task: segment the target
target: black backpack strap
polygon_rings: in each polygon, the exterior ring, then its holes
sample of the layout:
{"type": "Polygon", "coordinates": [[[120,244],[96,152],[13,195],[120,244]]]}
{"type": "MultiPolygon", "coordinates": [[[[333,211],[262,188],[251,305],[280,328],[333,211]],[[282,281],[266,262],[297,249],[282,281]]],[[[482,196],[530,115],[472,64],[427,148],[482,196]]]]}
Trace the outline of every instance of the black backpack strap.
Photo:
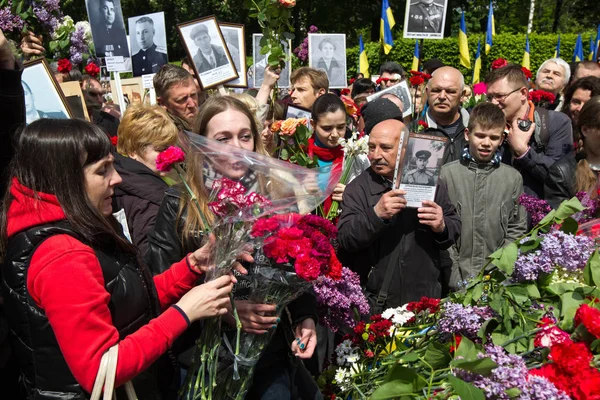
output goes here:
{"type": "Polygon", "coordinates": [[[541,152],[545,152],[545,150],[548,144],[550,135],[549,130],[549,111],[544,108],[536,107],[534,113],[534,120],[536,127],[534,133],[534,141],[538,149],[541,149],[541,152]]]}

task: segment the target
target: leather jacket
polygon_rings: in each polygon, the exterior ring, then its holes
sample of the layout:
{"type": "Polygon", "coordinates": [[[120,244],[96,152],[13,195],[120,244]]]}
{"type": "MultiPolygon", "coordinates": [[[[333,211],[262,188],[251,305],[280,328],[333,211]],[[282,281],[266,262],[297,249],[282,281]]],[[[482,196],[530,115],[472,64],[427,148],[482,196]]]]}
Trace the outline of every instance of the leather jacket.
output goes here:
{"type": "Polygon", "coordinates": [[[564,157],[555,163],[549,168],[548,175],[544,182],[544,199],[549,203],[552,208],[556,209],[562,202],[571,198],[576,195],[576,176],[577,162],[576,158],[573,154],[569,154],[564,157]]]}

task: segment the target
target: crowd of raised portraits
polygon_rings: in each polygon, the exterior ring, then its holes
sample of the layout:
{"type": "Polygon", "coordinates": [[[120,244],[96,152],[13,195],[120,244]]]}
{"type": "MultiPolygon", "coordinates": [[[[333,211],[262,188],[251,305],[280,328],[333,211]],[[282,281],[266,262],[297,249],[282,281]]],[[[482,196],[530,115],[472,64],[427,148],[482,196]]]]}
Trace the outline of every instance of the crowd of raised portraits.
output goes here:
{"type": "MultiPolygon", "coordinates": [[[[243,290],[233,288],[251,272],[252,254],[241,254],[236,274],[203,283],[215,237],[205,235],[206,228],[196,207],[190,207],[190,196],[155,168],[157,154],[172,144],[186,149],[186,134],[197,135],[249,151],[274,156],[278,140],[268,126],[282,117],[286,101],[313,111],[310,123],[315,133],[309,143],[321,166],[344,162],[339,139],[348,136],[346,108],[337,93],[331,93],[325,73],[306,67],[293,71],[291,91],[271,107],[268,100],[279,77],[276,70],[266,69],[262,87],[244,94],[202,97],[196,80],[184,67],[165,65],[154,77],[158,106],[130,106],[121,117],[114,107],[103,103],[102,85],[89,75],[80,79],[92,121],[41,119],[25,126],[24,94],[20,82],[21,66],[0,34],[0,95],[3,203],[0,246],[2,258],[3,357],[2,388],[15,388],[23,399],[86,399],[92,387],[103,352],[118,342],[117,386],[132,379],[140,399],[174,399],[190,361],[190,351],[204,318],[221,315],[227,324],[234,324],[228,294],[234,289],[244,331],[259,334],[275,329],[275,336],[256,368],[255,379],[246,399],[322,398],[314,382],[337,339],[319,324],[314,296],[309,292],[292,302],[281,318],[274,317],[276,305],[245,302],[243,290]],[[124,209],[131,243],[112,214],[124,209]],[[111,136],[118,136],[116,148],[111,144],[111,136]]],[[[548,200],[554,207],[580,190],[596,198],[600,166],[600,68],[597,63],[581,62],[573,69],[561,59],[548,59],[537,72],[535,87],[554,93],[558,100],[543,110],[527,99],[531,85],[519,66],[509,65],[492,71],[485,77],[487,101],[469,110],[460,107],[468,93],[461,72],[432,59],[423,66],[432,75],[423,94],[413,89],[418,114],[429,126],[425,132],[448,138],[434,202],[425,200],[420,208],[406,208],[405,191],[391,188],[400,134],[406,127],[400,99],[390,96],[366,103],[367,95],[406,79],[402,66],[385,62],[380,68],[381,88],[369,79],[355,79],[349,93],[361,110],[357,125],[368,138],[368,160],[347,187],[338,183],[330,199],[341,201],[338,255],[344,264],[359,273],[374,313],[428,296],[437,298],[458,287],[482,268],[485,258],[499,247],[522,236],[528,228],[527,215],[517,201],[523,191],[548,200]],[[521,119],[533,122],[526,130],[519,126],[521,119]]],[[[201,164],[192,156],[187,156],[185,166],[191,189],[211,224],[201,164]]],[[[230,173],[249,189],[259,183],[230,173]]]]}

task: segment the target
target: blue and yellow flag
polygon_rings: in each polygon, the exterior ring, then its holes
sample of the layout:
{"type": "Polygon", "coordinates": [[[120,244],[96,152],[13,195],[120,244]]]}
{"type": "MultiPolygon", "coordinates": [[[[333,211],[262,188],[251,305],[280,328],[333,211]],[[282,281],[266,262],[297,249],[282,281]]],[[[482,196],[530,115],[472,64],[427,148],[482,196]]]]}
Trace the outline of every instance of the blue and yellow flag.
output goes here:
{"type": "Polygon", "coordinates": [[[493,42],[493,36],[495,36],[495,24],[493,12],[493,8],[492,1],[490,0],[489,11],[487,25],[486,37],[485,46],[485,53],[488,54],[491,49],[493,42]]]}
{"type": "Polygon", "coordinates": [[[593,53],[593,57],[592,60],[594,61],[598,61],[599,59],[600,53],[599,55],[600,49],[600,24],[598,25],[597,34],[595,40],[595,44],[593,53]]]}
{"type": "Polygon", "coordinates": [[[579,34],[577,38],[576,44],[574,50],[573,56],[572,58],[572,62],[579,62],[584,60],[583,51],[583,47],[581,34],[579,34]]]}
{"type": "Polygon", "coordinates": [[[560,35],[559,33],[556,48],[554,54],[554,58],[559,58],[560,56],[560,46],[561,42],[560,39],[560,35]]]}
{"type": "Polygon", "coordinates": [[[414,51],[412,64],[411,67],[411,71],[417,71],[419,70],[419,66],[420,52],[418,39],[417,41],[416,39],[414,51]]]}
{"type": "Polygon", "coordinates": [[[471,68],[470,57],[468,47],[467,33],[465,20],[464,17],[464,12],[463,10],[461,17],[459,35],[459,52],[460,64],[467,68],[471,68]]]}
{"type": "Polygon", "coordinates": [[[366,51],[365,50],[363,42],[362,35],[360,35],[359,38],[359,72],[363,74],[365,78],[369,78],[370,77],[369,70],[369,64],[366,51]]]}
{"type": "Polygon", "coordinates": [[[388,0],[383,0],[382,3],[381,19],[380,24],[380,39],[383,45],[385,55],[388,54],[393,46],[393,38],[391,29],[395,26],[395,22],[388,0]]]}
{"type": "Polygon", "coordinates": [[[473,73],[473,82],[471,83],[475,84],[480,82],[481,60],[481,43],[480,38],[478,41],[477,52],[476,52],[474,68],[473,73]]]}
{"type": "Polygon", "coordinates": [[[530,44],[529,39],[527,34],[526,36],[526,41],[524,54],[522,62],[522,67],[524,67],[530,70],[531,69],[530,64],[530,44]]]}

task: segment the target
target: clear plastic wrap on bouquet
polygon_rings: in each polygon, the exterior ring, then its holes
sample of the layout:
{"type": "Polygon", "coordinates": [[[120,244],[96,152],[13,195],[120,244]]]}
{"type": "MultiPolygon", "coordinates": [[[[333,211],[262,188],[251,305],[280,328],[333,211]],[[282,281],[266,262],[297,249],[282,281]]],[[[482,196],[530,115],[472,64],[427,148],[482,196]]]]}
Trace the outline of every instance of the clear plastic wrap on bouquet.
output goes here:
{"type": "MultiPolygon", "coordinates": [[[[206,273],[206,281],[231,273],[234,263],[241,252],[253,249],[256,258],[260,258],[260,250],[264,243],[263,239],[250,237],[253,224],[258,219],[280,214],[306,214],[312,211],[328,197],[339,180],[341,172],[328,167],[309,169],[275,159],[267,155],[234,147],[194,134],[188,134],[185,148],[187,163],[187,180],[197,180],[193,186],[201,187],[205,195],[204,208],[185,181],[190,197],[200,211],[203,221],[210,221],[210,230],[217,238],[213,258],[214,267],[206,273]]],[[[203,331],[197,341],[192,365],[181,393],[181,398],[188,400],[200,398],[207,399],[219,399],[217,381],[226,376],[217,367],[218,354],[236,364],[236,370],[243,365],[249,365],[249,371],[244,371],[243,376],[251,376],[253,366],[270,339],[271,334],[256,354],[249,335],[241,333],[234,300],[232,301],[234,314],[238,323],[238,333],[232,344],[222,333],[221,318],[212,318],[205,321],[203,331]]],[[[272,290],[279,292],[277,304],[288,303],[309,288],[310,284],[297,277],[292,265],[287,273],[280,269],[269,271],[269,267],[256,264],[251,270],[257,272],[246,279],[251,289],[250,301],[258,303],[275,303],[272,290]]],[[[239,378],[238,372],[230,378],[239,378]]]]}

